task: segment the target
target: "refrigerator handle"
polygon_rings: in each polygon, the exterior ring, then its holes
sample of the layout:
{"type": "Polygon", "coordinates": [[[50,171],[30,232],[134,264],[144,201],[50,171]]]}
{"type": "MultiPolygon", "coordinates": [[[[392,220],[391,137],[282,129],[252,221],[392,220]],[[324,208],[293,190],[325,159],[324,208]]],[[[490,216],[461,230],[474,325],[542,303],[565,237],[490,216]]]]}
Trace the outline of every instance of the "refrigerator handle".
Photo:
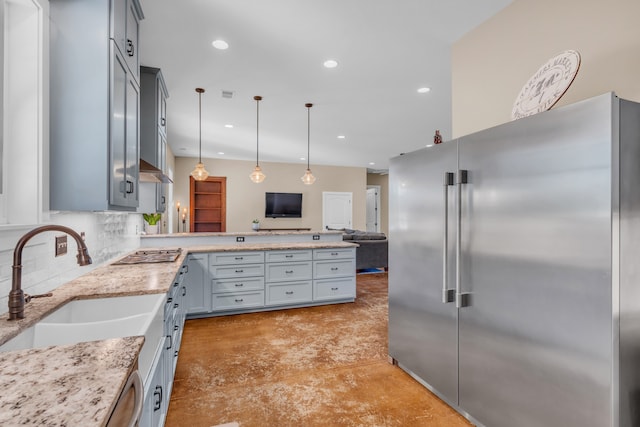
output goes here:
{"type": "Polygon", "coordinates": [[[455,295],[456,307],[460,308],[468,306],[468,294],[463,294],[461,288],[461,257],[462,213],[462,195],[463,185],[468,183],[468,170],[458,170],[457,185],[457,199],[456,232],[456,274],[455,283],[456,281],[455,295]]]}
{"type": "Polygon", "coordinates": [[[449,187],[454,185],[454,173],[445,171],[444,176],[443,196],[444,194],[444,222],[443,245],[443,271],[442,294],[442,302],[445,303],[455,302],[455,289],[448,289],[448,284],[449,280],[448,273],[448,252],[449,240],[448,236],[449,200],[448,194],[449,192],[449,187]]]}

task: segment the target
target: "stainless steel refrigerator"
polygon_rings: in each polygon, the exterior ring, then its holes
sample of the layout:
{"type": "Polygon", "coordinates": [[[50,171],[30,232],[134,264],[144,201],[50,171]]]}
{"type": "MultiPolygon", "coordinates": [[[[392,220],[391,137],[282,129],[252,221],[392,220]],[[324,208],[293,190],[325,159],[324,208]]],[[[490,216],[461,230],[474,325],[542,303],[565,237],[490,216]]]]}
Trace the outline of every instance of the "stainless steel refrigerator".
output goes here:
{"type": "Polygon", "coordinates": [[[476,424],[493,427],[640,426],[640,105],[607,94],[532,116],[393,158],[390,165],[389,353],[402,368],[476,424]]]}

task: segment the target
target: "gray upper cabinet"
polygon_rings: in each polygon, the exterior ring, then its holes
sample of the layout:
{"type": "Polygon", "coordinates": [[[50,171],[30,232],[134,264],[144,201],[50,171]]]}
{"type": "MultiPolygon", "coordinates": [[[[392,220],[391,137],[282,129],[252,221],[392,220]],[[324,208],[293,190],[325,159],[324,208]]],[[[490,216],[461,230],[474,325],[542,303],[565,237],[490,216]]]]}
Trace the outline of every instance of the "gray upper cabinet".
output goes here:
{"type": "MultiPolygon", "coordinates": [[[[166,128],[167,124],[166,113],[166,101],[169,95],[160,69],[151,67],[141,66],[140,71],[141,92],[140,151],[140,158],[165,173],[166,169],[166,153],[167,139],[166,128]]],[[[145,182],[141,184],[140,212],[166,212],[166,184],[145,182]]]]}
{"type": "Polygon", "coordinates": [[[137,43],[138,39],[138,23],[143,17],[138,0],[50,0],[50,206],[51,210],[72,210],[76,211],[109,210],[135,211],[139,202],[139,190],[138,186],[140,95],[137,43]]]}

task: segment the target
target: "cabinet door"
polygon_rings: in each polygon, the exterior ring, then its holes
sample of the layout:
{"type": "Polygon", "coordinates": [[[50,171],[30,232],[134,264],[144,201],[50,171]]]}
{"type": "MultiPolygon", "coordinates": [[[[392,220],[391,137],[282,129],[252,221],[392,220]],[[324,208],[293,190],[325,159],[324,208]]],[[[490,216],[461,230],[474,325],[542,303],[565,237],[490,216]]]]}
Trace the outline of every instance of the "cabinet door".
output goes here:
{"type": "MultiPolygon", "coordinates": [[[[159,132],[158,135],[158,168],[164,172],[166,169],[166,140],[164,135],[159,132]]],[[[156,212],[165,212],[166,208],[166,184],[156,184],[156,212]]]]}
{"type": "Polygon", "coordinates": [[[110,159],[109,176],[110,194],[109,201],[111,205],[122,206],[127,206],[127,194],[132,194],[134,190],[133,186],[133,182],[128,183],[126,175],[126,150],[127,128],[126,118],[127,102],[127,88],[128,84],[127,69],[124,60],[112,43],[111,48],[112,67],[111,78],[110,136],[109,143],[110,159]]]}
{"type": "Polygon", "coordinates": [[[187,314],[195,314],[206,313],[210,311],[211,299],[211,289],[208,280],[208,254],[193,254],[188,256],[188,272],[185,281],[187,285],[187,290],[185,298],[185,302],[187,314]]]}
{"type": "Polygon", "coordinates": [[[126,110],[126,152],[125,157],[127,190],[125,194],[126,202],[126,206],[131,207],[137,207],[139,198],[138,180],[139,170],[139,103],[140,95],[139,86],[129,73],[127,76],[127,91],[126,95],[127,99],[126,110]]]}
{"type": "Polygon", "coordinates": [[[167,124],[166,113],[166,89],[164,85],[164,81],[158,76],[157,91],[157,102],[158,100],[157,111],[158,116],[157,119],[158,127],[159,131],[165,135],[167,131],[166,128],[167,124]]]}
{"type": "Polygon", "coordinates": [[[127,3],[126,30],[125,50],[123,52],[126,58],[127,63],[136,80],[139,81],[138,41],[139,35],[139,21],[137,12],[133,1],[129,0],[127,3]]]}

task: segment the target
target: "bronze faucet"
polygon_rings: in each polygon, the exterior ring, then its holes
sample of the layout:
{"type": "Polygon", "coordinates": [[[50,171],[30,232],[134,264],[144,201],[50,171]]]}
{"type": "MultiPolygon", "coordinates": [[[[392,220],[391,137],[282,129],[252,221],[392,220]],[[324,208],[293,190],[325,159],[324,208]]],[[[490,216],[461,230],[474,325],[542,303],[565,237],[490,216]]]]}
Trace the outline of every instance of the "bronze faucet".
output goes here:
{"type": "MultiPolygon", "coordinates": [[[[25,296],[21,286],[22,262],[22,251],[27,242],[36,235],[46,231],[58,231],[67,233],[75,239],[78,248],[77,263],[81,266],[90,265],[92,261],[85,244],[80,235],[73,230],[67,227],[59,225],[46,225],[33,229],[20,238],[16,245],[13,258],[12,274],[12,288],[9,294],[9,299],[8,303],[9,311],[9,320],[15,320],[24,318],[25,296]]],[[[29,299],[38,296],[34,296],[29,299]]]]}

